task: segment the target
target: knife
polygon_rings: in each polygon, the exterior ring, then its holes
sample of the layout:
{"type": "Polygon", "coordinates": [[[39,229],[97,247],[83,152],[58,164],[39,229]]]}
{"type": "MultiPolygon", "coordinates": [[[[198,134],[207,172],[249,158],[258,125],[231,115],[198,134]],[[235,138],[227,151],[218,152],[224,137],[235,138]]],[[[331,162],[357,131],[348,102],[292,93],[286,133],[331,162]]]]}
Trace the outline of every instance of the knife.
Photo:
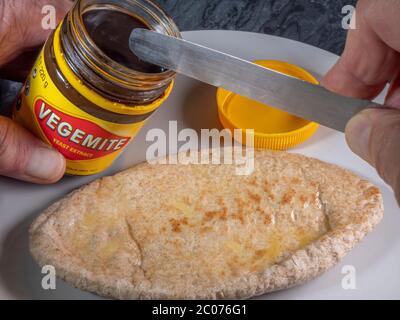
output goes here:
{"type": "Polygon", "coordinates": [[[130,37],[129,44],[132,51],[142,60],[157,65],[217,87],[222,87],[231,91],[305,119],[309,120],[339,131],[344,132],[347,124],[352,117],[366,108],[381,107],[381,105],[365,100],[345,97],[329,91],[321,86],[310,83],[258,65],[231,55],[224,53],[187,41],[148,30],[138,28],[133,31],[130,37]]]}

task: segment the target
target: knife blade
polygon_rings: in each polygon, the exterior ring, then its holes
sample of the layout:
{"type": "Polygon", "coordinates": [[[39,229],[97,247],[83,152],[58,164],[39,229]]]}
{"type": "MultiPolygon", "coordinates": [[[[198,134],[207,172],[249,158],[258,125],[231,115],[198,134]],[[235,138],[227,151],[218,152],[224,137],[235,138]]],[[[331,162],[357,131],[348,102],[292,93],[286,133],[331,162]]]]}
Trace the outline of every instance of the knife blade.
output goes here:
{"type": "Polygon", "coordinates": [[[240,58],[224,53],[187,41],[148,30],[138,28],[133,31],[130,37],[130,48],[141,60],[170,69],[187,76],[217,87],[222,87],[231,91],[305,119],[309,120],[339,131],[344,132],[348,122],[354,115],[367,108],[380,107],[380,105],[371,101],[345,97],[329,91],[321,86],[313,84],[255,64],[240,58]]]}

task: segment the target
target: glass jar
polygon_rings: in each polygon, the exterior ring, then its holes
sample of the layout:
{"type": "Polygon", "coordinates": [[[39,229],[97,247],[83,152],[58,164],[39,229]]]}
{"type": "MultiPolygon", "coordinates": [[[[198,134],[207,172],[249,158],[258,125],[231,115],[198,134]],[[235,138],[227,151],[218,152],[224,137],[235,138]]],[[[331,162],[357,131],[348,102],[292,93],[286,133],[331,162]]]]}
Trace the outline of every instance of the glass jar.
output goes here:
{"type": "Polygon", "coordinates": [[[108,168],[143,126],[147,120],[168,97],[173,87],[174,72],[141,61],[129,50],[129,37],[132,30],[139,27],[145,28],[176,37],[180,37],[179,31],[172,19],[160,8],[149,0],[78,0],[74,6],[48,40],[40,54],[22,90],[14,109],[14,119],[63,154],[67,160],[67,173],[74,175],[89,175],[98,173],[108,168]]]}

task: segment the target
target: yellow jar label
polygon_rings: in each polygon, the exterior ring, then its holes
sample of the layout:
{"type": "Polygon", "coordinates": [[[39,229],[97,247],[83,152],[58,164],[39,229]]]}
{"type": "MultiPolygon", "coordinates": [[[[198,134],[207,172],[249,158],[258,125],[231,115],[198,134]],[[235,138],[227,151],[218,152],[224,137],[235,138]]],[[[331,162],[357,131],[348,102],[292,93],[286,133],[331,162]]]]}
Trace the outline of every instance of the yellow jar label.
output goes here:
{"type": "Polygon", "coordinates": [[[14,115],[15,120],[24,126],[37,136],[63,154],[67,160],[67,173],[75,175],[89,175],[98,173],[109,167],[116,158],[142,127],[146,121],[127,124],[121,124],[103,120],[85,112],[66,98],[57,87],[51,78],[47,69],[44,57],[44,51],[42,51],[25,85],[15,106],[14,115]]]}

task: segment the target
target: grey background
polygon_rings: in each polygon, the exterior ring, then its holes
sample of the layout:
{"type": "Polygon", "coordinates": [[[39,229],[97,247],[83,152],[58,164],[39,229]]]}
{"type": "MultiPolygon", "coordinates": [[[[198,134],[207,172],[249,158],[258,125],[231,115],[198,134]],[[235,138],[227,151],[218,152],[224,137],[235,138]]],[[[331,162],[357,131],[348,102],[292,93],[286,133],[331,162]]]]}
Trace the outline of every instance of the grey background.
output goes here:
{"type": "Polygon", "coordinates": [[[301,41],[338,54],[342,52],[347,32],[342,27],[342,8],[346,5],[355,5],[357,0],[153,0],[161,6],[174,18],[181,30],[200,30],[223,29],[249,31],[274,35],[301,41]]]}
{"type": "MultiPolygon", "coordinates": [[[[274,35],[301,41],[337,54],[341,53],[345,44],[346,33],[341,24],[343,16],[342,11],[343,6],[350,4],[355,6],[356,0],[154,0],[162,6],[175,20],[182,31],[199,30],[223,29],[249,31],[274,35]]],[[[18,85],[0,80],[0,110],[5,108],[13,99],[19,87],[18,85]]]]}

